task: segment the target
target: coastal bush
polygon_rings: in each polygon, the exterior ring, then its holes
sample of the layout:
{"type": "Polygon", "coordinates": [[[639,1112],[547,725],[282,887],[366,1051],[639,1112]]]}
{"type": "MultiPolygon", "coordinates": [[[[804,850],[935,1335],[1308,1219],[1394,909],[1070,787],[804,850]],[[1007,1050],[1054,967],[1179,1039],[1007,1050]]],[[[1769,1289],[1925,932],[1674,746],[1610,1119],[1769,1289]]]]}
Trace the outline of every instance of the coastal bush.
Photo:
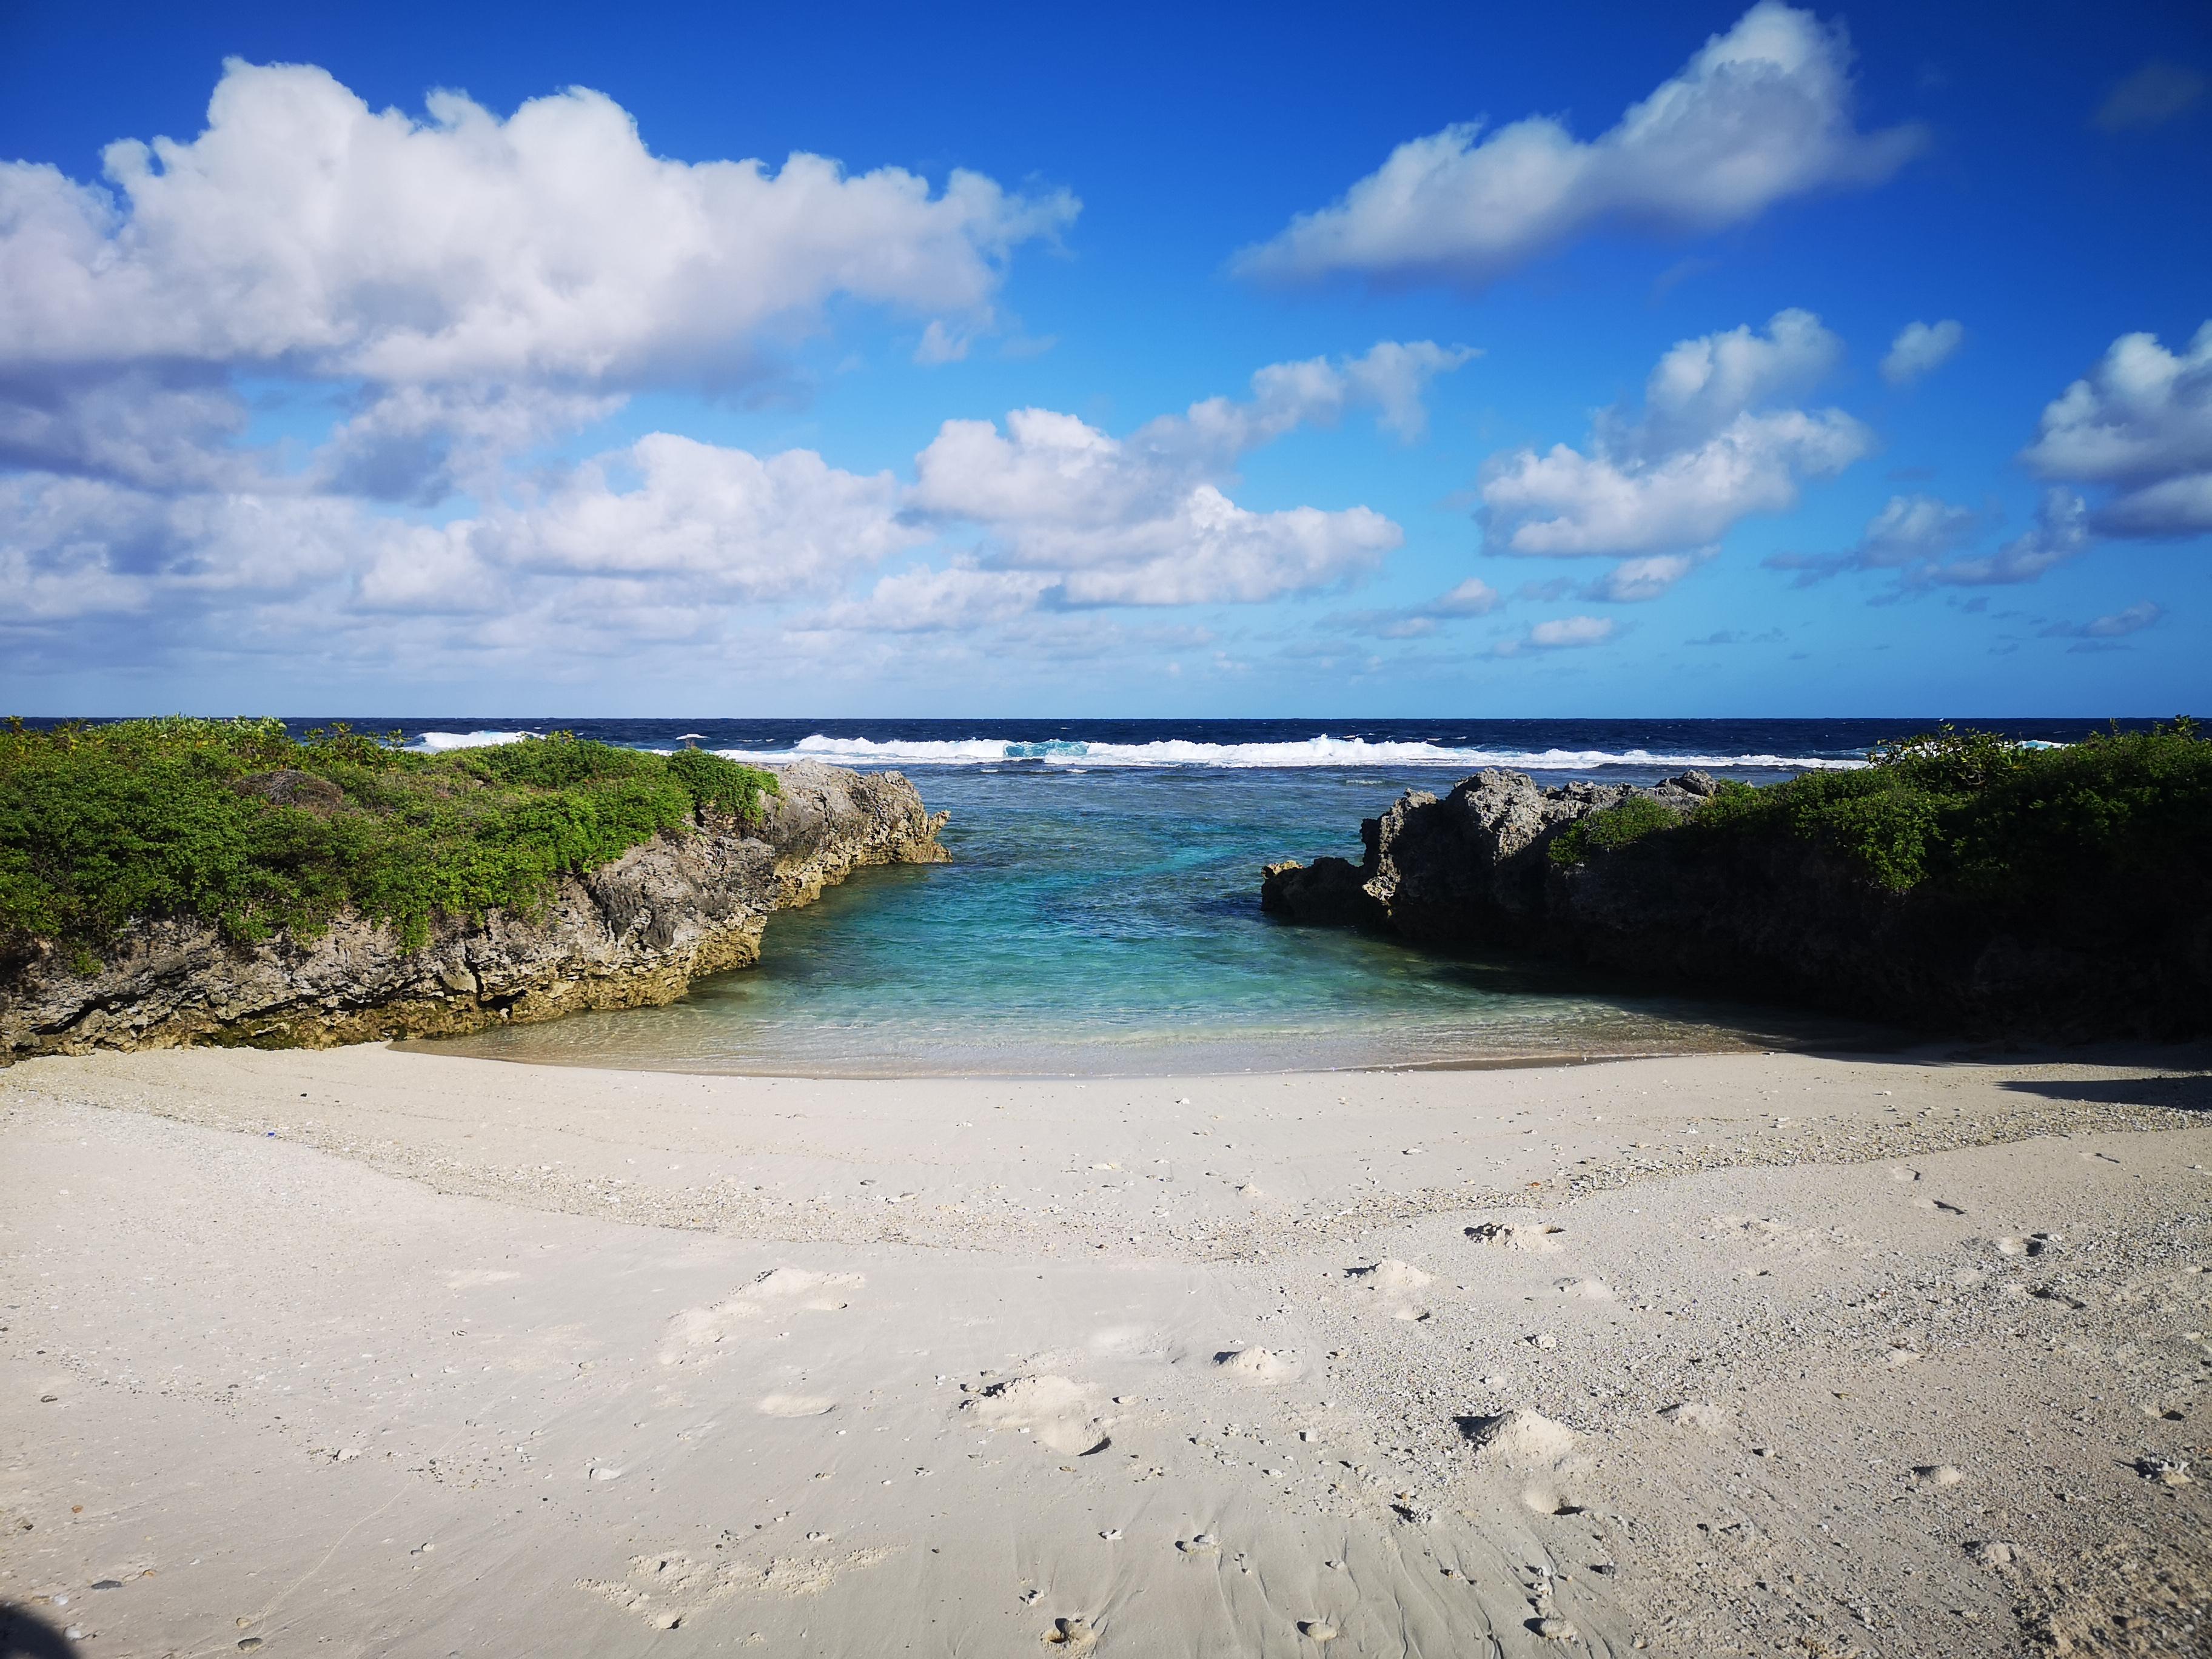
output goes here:
{"type": "Polygon", "coordinates": [[[1618,848],[1655,832],[1673,828],[1680,822],[1681,815],[1647,796],[1631,796],[1617,805],[1591,813],[1568,824],[1552,842],[1549,853],[1553,861],[1563,864],[1583,863],[1592,853],[1618,848]]]}
{"type": "Polygon", "coordinates": [[[1812,773],[1765,788],[1731,783],[1681,819],[1650,801],[1632,817],[1626,805],[1583,819],[1553,840],[1553,857],[1571,863],[1664,830],[1687,855],[1698,847],[1775,836],[1820,848],[1869,881],[1895,892],[1937,890],[1981,908],[2049,906],[2080,894],[2086,883],[2119,884],[2134,891],[2198,892],[2212,877],[2212,738],[2186,717],[2138,732],[2112,729],[2064,747],[2029,746],[1990,732],[1948,727],[1875,748],[1865,769],[1812,773]]]}
{"type": "Polygon", "coordinates": [[[177,718],[31,729],[17,720],[0,732],[0,932],[64,941],[80,963],[132,920],[188,916],[213,925],[234,943],[265,939],[282,928],[312,936],[346,908],[397,927],[410,949],[426,943],[432,919],[538,906],[559,877],[598,867],[665,831],[680,831],[708,814],[747,818],[777,787],[774,775],[696,750],[666,757],[579,739],[570,733],[440,756],[404,751],[397,739],[336,726],[295,740],[278,720],[214,720],[177,718]]]}

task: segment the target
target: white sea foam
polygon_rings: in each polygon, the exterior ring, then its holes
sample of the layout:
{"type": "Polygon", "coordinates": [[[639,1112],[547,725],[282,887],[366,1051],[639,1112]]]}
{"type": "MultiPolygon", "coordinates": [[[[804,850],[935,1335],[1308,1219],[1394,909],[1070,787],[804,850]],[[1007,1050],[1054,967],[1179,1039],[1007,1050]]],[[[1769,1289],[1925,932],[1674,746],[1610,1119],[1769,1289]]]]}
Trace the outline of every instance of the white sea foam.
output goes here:
{"type": "Polygon", "coordinates": [[[1725,755],[1667,753],[1640,748],[1620,750],[1550,749],[1542,751],[1453,747],[1418,741],[1376,741],[1322,735],[1301,741],[1223,744],[1176,739],[1133,744],[1066,741],[1014,743],[995,738],[877,741],[862,738],[830,738],[817,733],[787,748],[717,750],[732,759],[763,762],[813,759],[856,765],[972,765],[1029,763],[1045,766],[1255,769],[1279,768],[1433,767],[1472,769],[1492,766],[1526,770],[1584,771],[1610,766],[1669,769],[1850,769],[1866,764],[1861,760],[1766,754],[1725,755]]]}
{"type": "Polygon", "coordinates": [[[492,731],[481,730],[464,733],[437,731],[425,732],[409,747],[418,751],[435,753],[478,747],[493,746],[538,737],[543,734],[531,731],[492,731]]]}

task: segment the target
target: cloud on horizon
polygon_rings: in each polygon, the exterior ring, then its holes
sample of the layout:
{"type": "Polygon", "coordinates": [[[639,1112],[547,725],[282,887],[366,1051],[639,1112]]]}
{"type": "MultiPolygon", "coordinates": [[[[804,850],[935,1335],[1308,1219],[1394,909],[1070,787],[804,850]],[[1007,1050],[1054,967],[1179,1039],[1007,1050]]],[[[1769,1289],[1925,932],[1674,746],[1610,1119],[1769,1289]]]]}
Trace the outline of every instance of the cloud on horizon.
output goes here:
{"type": "Polygon", "coordinates": [[[1359,357],[1271,365],[1253,375],[1249,399],[1209,398],[1118,440],[1070,415],[1030,408],[994,422],[948,421],[915,461],[915,482],[844,471],[803,448],[765,456],[659,431],[482,501],[473,514],[434,526],[373,511],[362,497],[286,486],[165,493],[109,480],[27,471],[0,481],[1,635],[108,616],[228,617],[242,641],[259,627],[303,623],[340,638],[382,617],[495,618],[495,640],[532,616],[550,636],[703,637],[733,608],[811,599],[817,608],[794,622],[801,633],[939,631],[1001,621],[1041,607],[1243,604],[1339,585],[1364,574],[1403,540],[1398,525],[1367,507],[1248,511],[1224,493],[1243,456],[1303,425],[1333,425],[1359,408],[1407,439],[1422,431],[1428,382],[1472,359],[1470,349],[1384,341],[1359,357]],[[840,599],[847,585],[901,556],[965,532],[982,540],[945,562],[878,575],[865,599],[840,599]]]}

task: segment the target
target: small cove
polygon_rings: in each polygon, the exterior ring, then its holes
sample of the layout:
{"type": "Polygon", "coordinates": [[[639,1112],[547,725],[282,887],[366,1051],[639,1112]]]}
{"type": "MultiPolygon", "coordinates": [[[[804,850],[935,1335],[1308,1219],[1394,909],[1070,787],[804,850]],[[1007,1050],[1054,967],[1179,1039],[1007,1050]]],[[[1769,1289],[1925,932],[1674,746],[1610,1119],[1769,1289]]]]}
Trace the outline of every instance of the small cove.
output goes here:
{"type": "MultiPolygon", "coordinates": [[[[815,742],[708,739],[725,751],[776,759],[806,751],[847,764],[900,762],[932,808],[948,811],[948,866],[865,869],[811,907],[772,918],[757,968],[699,981],[682,1000],[664,1007],[580,1015],[421,1044],[442,1052],[526,1061],[622,1068],[818,1076],[1146,1074],[1573,1062],[1587,1058],[1801,1046],[1867,1046],[1887,1036],[1858,1026],[1571,978],[1523,962],[1416,950],[1389,939],[1279,925],[1259,911],[1259,866],[1279,856],[1358,855],[1358,824],[1409,788],[1446,791],[1473,759],[1285,763],[1267,744],[1209,745],[1174,761],[1156,757],[1160,738],[1139,745],[1000,732],[970,721],[958,758],[940,758],[951,739],[874,735],[815,742]]],[[[1664,752],[1711,763],[1743,753],[1729,774],[1758,782],[1789,775],[1784,759],[1834,764],[1872,739],[1855,732],[1818,749],[1796,732],[1655,733],[1605,730],[1575,748],[1519,746],[1522,755],[1553,756],[1544,781],[1650,781],[1681,767],[1664,752]]]]}

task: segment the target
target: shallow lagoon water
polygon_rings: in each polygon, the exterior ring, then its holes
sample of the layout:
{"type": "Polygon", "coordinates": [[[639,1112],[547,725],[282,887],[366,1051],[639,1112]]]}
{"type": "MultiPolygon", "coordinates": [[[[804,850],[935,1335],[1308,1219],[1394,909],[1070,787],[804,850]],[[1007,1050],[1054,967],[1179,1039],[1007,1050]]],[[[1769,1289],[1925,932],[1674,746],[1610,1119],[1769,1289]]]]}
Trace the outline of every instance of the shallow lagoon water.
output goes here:
{"type": "MultiPolygon", "coordinates": [[[[1863,1028],[1565,976],[1523,963],[1430,951],[1358,933],[1286,927],[1261,914],[1260,866],[1281,856],[1359,855],[1358,825],[1411,787],[1443,792],[1473,767],[1146,763],[1065,750],[1040,757],[905,766],[930,808],[948,810],[950,865],[863,870],[812,907],[771,918],[757,967],[701,981],[676,1005],[589,1014],[427,1043],[441,1051],[544,1063],[769,1074],[1150,1074],[1565,1061],[1604,1056],[1879,1041],[1863,1028]]],[[[1647,763],[1555,765],[1545,776],[1647,781],[1680,768],[1647,763]]],[[[1770,763],[1731,768],[1746,781],[1769,781],[1789,774],[1770,763]]],[[[729,743],[734,752],[790,755],[789,738],[780,749],[729,743]]]]}

